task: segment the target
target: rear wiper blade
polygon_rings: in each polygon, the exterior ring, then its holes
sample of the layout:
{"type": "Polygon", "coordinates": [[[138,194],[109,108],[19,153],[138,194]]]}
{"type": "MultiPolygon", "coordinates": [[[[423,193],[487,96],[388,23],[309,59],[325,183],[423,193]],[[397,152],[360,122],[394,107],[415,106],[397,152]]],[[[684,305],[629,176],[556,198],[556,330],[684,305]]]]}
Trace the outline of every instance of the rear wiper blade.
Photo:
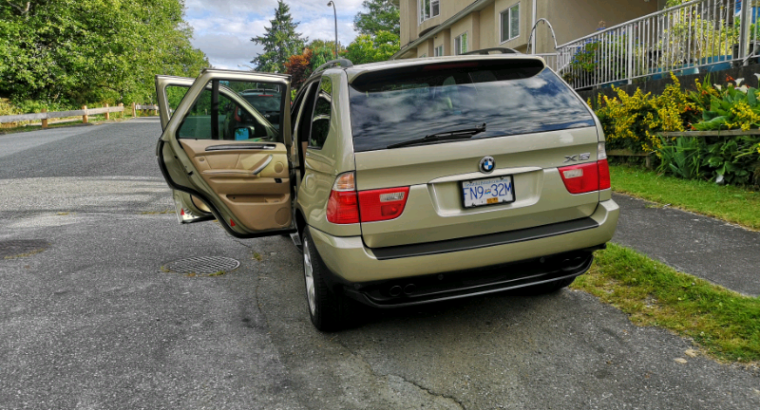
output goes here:
{"type": "Polygon", "coordinates": [[[409,146],[449,140],[465,139],[469,139],[476,135],[486,131],[486,123],[476,127],[444,132],[428,135],[422,138],[415,139],[398,143],[387,146],[386,149],[399,148],[409,146]]]}

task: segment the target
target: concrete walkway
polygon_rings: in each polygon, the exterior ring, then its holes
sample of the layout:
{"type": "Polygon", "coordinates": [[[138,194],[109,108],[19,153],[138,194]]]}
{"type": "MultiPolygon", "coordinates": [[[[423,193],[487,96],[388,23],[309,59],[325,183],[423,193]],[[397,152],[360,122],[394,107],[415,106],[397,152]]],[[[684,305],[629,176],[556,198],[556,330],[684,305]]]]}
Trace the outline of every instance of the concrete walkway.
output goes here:
{"type": "Polygon", "coordinates": [[[623,195],[614,194],[613,198],[621,206],[621,214],[618,226],[613,242],[635,249],[680,271],[700,277],[727,288],[747,295],[760,296],[760,233],[747,230],[719,220],[674,209],[664,208],[659,205],[623,195]]]}

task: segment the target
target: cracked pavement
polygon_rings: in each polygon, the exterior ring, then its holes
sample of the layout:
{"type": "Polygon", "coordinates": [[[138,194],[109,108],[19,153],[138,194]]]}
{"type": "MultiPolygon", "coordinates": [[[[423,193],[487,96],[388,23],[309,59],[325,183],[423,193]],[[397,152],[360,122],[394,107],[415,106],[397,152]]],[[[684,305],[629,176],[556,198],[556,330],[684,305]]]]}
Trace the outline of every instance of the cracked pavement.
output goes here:
{"type": "Polygon", "coordinates": [[[153,149],[160,129],[155,119],[141,119],[117,124],[0,136],[0,248],[15,254],[0,260],[0,409],[755,409],[760,408],[760,371],[756,368],[721,364],[703,356],[692,358],[683,353],[693,344],[662,329],[635,327],[623,313],[583,292],[566,290],[552,295],[529,297],[514,292],[394,311],[370,311],[363,326],[338,333],[319,333],[309,323],[298,249],[280,236],[241,241],[232,238],[212,222],[183,226],[177,225],[169,192],[157,169],[153,149]],[[241,261],[239,269],[218,277],[194,277],[160,271],[165,263],[193,256],[227,256],[241,261]],[[40,252],[20,252],[23,246],[42,247],[40,252]],[[675,358],[687,358],[686,365],[675,362],[675,358]]]}

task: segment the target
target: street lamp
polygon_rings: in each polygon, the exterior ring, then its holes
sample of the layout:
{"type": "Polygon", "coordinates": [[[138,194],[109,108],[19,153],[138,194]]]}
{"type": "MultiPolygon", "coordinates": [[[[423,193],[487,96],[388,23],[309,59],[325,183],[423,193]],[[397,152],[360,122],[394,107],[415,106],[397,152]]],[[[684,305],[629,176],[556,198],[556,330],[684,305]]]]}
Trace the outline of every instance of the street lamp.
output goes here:
{"type": "Polygon", "coordinates": [[[329,6],[327,7],[332,6],[334,10],[335,30],[335,58],[337,59],[339,58],[338,49],[338,34],[337,17],[337,13],[335,4],[332,0],[326,5],[329,6]]]}

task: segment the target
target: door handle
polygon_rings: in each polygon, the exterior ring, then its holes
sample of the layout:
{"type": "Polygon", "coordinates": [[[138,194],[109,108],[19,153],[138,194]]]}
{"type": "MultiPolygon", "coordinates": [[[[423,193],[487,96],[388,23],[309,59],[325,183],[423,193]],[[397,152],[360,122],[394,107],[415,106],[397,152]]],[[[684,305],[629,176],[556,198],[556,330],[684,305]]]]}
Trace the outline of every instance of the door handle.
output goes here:
{"type": "Polygon", "coordinates": [[[261,172],[270,164],[273,159],[273,155],[269,155],[263,162],[262,164],[257,167],[252,171],[252,175],[257,175],[261,172]]]}

